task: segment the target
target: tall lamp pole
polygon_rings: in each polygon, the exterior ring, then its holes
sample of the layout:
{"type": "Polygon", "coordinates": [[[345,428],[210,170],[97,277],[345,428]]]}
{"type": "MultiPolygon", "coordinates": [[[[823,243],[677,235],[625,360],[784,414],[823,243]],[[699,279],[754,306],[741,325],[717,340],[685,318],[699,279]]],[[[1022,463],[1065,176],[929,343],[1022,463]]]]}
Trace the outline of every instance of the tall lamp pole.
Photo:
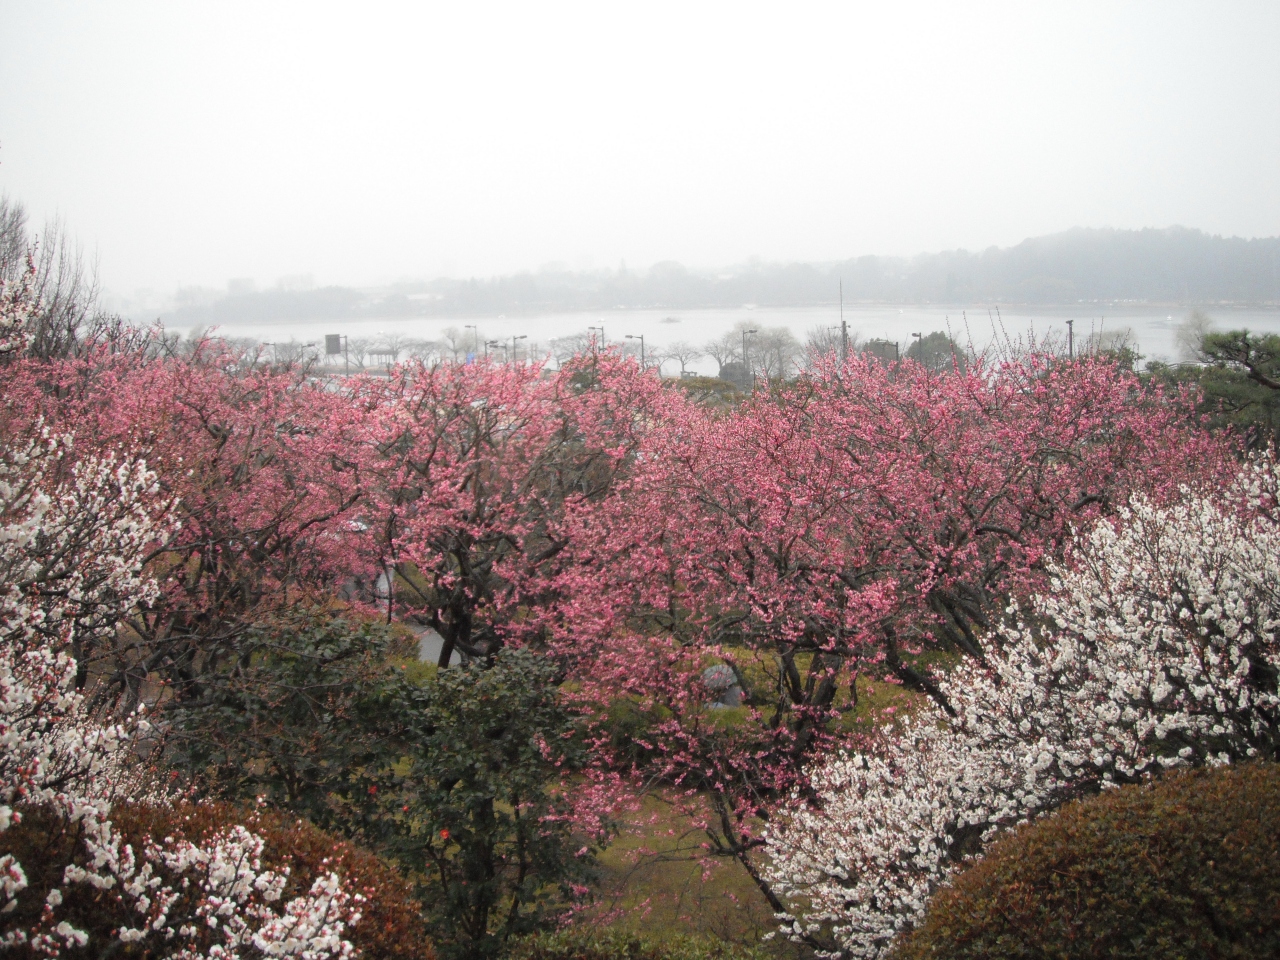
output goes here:
{"type": "Polygon", "coordinates": [[[527,339],[527,335],[511,336],[511,358],[513,362],[516,358],[516,342],[519,340],[527,339]]]}
{"type": "Polygon", "coordinates": [[[471,329],[473,332],[473,355],[479,352],[478,329],[478,325],[464,325],[464,329],[471,329]]]}
{"type": "Polygon", "coordinates": [[[847,325],[843,317],[843,301],[842,278],[839,287],[840,311],[841,347],[841,360],[842,364],[847,363],[848,353],[848,346],[847,325]]]}
{"type": "Polygon", "coordinates": [[[747,336],[757,334],[757,329],[751,329],[745,329],[742,334],[743,346],[742,350],[744,367],[750,380],[754,383],[754,378],[752,374],[747,347],[747,336]]]}
{"type": "Polygon", "coordinates": [[[1068,328],[1069,359],[1073,359],[1074,355],[1073,348],[1073,333],[1074,319],[1069,319],[1065,322],[1068,328]]]}
{"type": "Polygon", "coordinates": [[[489,346],[502,346],[501,341],[485,341],[485,357],[487,358],[489,355],[489,346]]]}
{"type": "Polygon", "coordinates": [[[602,326],[589,326],[588,330],[599,332],[600,336],[596,346],[595,352],[598,356],[599,346],[604,345],[605,339],[604,327],[602,326]]]}
{"type": "Polygon", "coordinates": [[[645,351],[645,340],[644,335],[635,336],[631,335],[626,335],[626,339],[637,339],[640,341],[641,355],[641,367],[642,371],[646,368],[645,351]]]}

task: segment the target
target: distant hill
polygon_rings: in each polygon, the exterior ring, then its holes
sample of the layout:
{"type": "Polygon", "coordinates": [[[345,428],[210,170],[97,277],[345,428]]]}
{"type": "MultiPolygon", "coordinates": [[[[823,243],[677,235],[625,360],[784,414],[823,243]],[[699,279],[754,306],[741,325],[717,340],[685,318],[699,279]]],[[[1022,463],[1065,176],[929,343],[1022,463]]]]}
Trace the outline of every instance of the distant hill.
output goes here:
{"type": "Polygon", "coordinates": [[[1079,228],[977,253],[960,250],[904,258],[867,256],[831,264],[753,263],[717,272],[696,272],[668,260],[642,272],[537,272],[484,279],[423,281],[373,291],[332,287],[302,291],[273,290],[216,297],[207,292],[161,318],[174,325],[215,324],[370,316],[453,316],[604,309],[617,306],[670,308],[729,307],[750,303],[771,306],[801,306],[835,302],[840,281],[847,301],[978,303],[1055,303],[1128,300],[1186,303],[1280,303],[1280,237],[1257,239],[1225,238],[1182,227],[1133,231],[1079,228]]]}

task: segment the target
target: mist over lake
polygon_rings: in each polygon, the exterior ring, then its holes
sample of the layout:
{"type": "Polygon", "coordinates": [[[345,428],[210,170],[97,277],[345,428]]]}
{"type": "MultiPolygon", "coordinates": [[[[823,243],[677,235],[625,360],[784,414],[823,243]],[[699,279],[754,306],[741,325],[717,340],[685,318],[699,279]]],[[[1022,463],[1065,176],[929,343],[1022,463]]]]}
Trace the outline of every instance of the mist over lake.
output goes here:
{"type": "MultiPolygon", "coordinates": [[[[589,327],[603,327],[606,344],[626,343],[625,336],[644,337],[649,356],[680,340],[699,346],[746,322],[758,328],[785,327],[803,344],[813,330],[839,327],[841,310],[838,305],[815,307],[741,307],[734,309],[617,309],[609,311],[544,313],[487,317],[369,317],[354,319],[311,319],[221,325],[211,331],[228,338],[252,338],[261,342],[320,342],[328,333],[370,339],[392,335],[438,341],[449,327],[462,332],[469,351],[474,343],[482,354],[484,340],[510,343],[511,337],[528,337],[519,343],[520,354],[531,348],[535,357],[546,357],[554,339],[588,333],[589,327]]],[[[1129,340],[1146,359],[1180,360],[1176,339],[1177,329],[1193,308],[1163,304],[1100,304],[986,307],[950,305],[846,304],[842,313],[851,337],[896,341],[905,352],[913,333],[947,332],[955,340],[980,352],[1007,338],[1020,342],[1067,337],[1067,321],[1072,319],[1078,344],[1091,334],[1130,334],[1129,340]]],[[[1246,328],[1259,332],[1280,333],[1280,307],[1199,306],[1222,329],[1246,328]]],[[[688,366],[713,376],[717,371],[716,361],[706,358],[688,366]]],[[[186,335],[198,328],[174,323],[169,329],[186,335]]],[[[489,348],[501,356],[503,347],[489,348]]]]}

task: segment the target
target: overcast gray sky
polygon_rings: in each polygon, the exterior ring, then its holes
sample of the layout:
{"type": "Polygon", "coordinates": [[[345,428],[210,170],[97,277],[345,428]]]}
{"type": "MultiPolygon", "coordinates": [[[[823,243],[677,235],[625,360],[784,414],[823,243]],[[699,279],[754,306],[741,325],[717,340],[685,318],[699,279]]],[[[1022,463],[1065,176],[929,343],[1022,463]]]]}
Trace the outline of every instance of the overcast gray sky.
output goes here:
{"type": "Polygon", "coordinates": [[[264,287],[281,275],[311,273],[319,283],[371,283],[406,277],[488,275],[563,261],[574,267],[645,266],[666,258],[705,268],[748,258],[830,260],[859,255],[1001,245],[1074,226],[1189,226],[1241,236],[1280,235],[1280,2],[932,3],[477,3],[68,2],[0,0],[0,190],[25,203],[36,221],[57,212],[98,257],[106,286],[124,292],[253,277],[264,287]]]}

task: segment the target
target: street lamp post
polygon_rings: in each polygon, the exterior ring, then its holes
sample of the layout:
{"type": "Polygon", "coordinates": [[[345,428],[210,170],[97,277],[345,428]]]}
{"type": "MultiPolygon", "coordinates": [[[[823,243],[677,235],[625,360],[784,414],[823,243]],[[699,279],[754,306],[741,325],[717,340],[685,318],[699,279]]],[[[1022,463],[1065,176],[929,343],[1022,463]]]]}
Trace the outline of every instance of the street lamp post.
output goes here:
{"type": "Polygon", "coordinates": [[[511,359],[513,362],[516,358],[516,341],[520,340],[527,339],[527,335],[511,336],[511,359]]]}
{"type": "Polygon", "coordinates": [[[464,329],[471,329],[473,332],[473,355],[479,352],[478,329],[478,325],[464,325],[464,329]]]}
{"type": "Polygon", "coordinates": [[[588,329],[592,331],[597,331],[600,335],[594,352],[598,355],[599,347],[605,344],[605,334],[603,325],[599,326],[589,326],[588,329]]]}
{"type": "Polygon", "coordinates": [[[641,369],[644,370],[646,366],[645,353],[645,340],[644,335],[635,336],[631,335],[626,335],[626,339],[637,339],[640,341],[641,355],[641,369]]]}
{"type": "Polygon", "coordinates": [[[848,355],[848,347],[847,324],[843,317],[843,300],[842,277],[839,286],[840,318],[841,342],[841,361],[842,365],[847,363],[848,355]]]}
{"type": "Polygon", "coordinates": [[[492,347],[502,346],[503,344],[499,341],[485,341],[485,357],[487,358],[489,355],[489,347],[494,346],[492,347]]]}
{"type": "Polygon", "coordinates": [[[754,377],[752,374],[747,346],[747,336],[757,334],[757,329],[751,329],[745,329],[742,334],[743,346],[742,350],[743,354],[743,364],[749,380],[754,384],[754,377]]]}

